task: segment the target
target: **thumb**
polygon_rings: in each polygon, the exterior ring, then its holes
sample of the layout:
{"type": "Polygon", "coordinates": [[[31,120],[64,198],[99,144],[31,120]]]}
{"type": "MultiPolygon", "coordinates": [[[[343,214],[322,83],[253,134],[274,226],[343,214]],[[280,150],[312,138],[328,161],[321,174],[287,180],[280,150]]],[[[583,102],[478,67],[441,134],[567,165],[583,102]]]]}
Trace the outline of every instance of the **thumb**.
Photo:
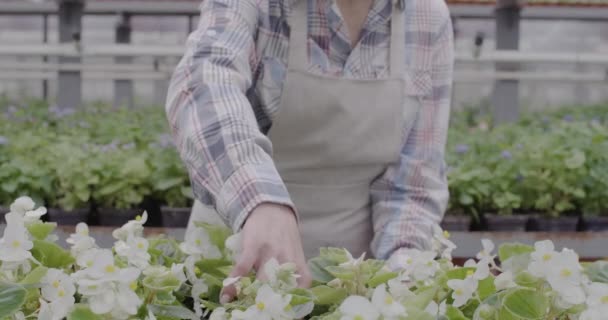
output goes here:
{"type": "MultiPolygon", "coordinates": [[[[243,277],[248,275],[252,268],[254,264],[255,260],[251,255],[243,254],[237,263],[232,270],[229,276],[230,278],[243,277]]],[[[235,285],[230,285],[223,288],[220,294],[220,303],[223,304],[230,302],[235,298],[237,293],[235,285]]]]}

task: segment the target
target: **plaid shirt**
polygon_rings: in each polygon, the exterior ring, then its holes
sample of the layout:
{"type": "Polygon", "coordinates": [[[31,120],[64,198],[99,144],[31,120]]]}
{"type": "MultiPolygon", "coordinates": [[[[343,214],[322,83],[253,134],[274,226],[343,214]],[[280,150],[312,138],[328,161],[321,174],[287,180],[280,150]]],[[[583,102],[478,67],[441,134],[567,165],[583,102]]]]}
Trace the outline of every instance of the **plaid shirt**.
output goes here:
{"type": "MultiPolygon", "coordinates": [[[[288,17],[293,0],[205,0],[201,6],[200,26],[189,36],[186,52],[172,78],[166,110],[179,151],[188,169],[196,198],[205,204],[213,206],[235,231],[240,229],[248,214],[260,203],[269,202],[294,206],[273,162],[271,143],[265,134],[279,109],[288,53],[288,17]]],[[[441,221],[448,197],[444,153],[449,118],[453,60],[453,36],[449,11],[443,0],[405,0],[406,41],[406,68],[421,94],[422,106],[412,129],[404,134],[401,158],[371,185],[371,194],[375,235],[372,245],[372,252],[376,257],[385,259],[408,247],[427,248],[431,245],[431,229],[441,221]]],[[[309,40],[310,71],[354,78],[382,78],[388,76],[390,21],[393,0],[376,0],[362,31],[360,43],[353,49],[337,5],[333,0],[308,0],[311,4],[309,20],[309,40]]]]}

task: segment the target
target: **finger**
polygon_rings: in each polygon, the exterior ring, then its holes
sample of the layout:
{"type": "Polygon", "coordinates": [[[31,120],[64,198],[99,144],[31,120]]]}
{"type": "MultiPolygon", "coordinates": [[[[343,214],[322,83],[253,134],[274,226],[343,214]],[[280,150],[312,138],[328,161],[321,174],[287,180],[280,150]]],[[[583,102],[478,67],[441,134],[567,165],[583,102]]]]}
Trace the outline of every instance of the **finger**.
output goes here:
{"type": "Polygon", "coordinates": [[[307,263],[303,262],[301,262],[297,264],[297,270],[300,276],[298,279],[298,286],[302,288],[308,288],[311,286],[312,282],[312,277],[309,269],[307,263]]]}
{"type": "MultiPolygon", "coordinates": [[[[232,270],[229,276],[230,278],[238,277],[242,277],[246,276],[251,270],[254,264],[255,260],[254,256],[244,252],[240,259],[237,263],[232,270]]],[[[231,301],[235,298],[237,293],[234,285],[230,285],[222,289],[220,296],[220,303],[223,304],[227,303],[231,301]]]]}

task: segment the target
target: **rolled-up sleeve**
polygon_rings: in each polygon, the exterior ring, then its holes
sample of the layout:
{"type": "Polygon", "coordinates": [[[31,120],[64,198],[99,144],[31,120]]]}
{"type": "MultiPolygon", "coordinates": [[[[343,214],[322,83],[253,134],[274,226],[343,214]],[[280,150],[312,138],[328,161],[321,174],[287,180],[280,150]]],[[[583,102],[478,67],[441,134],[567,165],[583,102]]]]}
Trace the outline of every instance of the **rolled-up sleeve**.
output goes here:
{"type": "Polygon", "coordinates": [[[433,227],[440,223],[447,205],[449,195],[448,190],[444,157],[450,111],[451,92],[454,54],[453,49],[453,31],[448,9],[442,3],[433,13],[433,21],[437,21],[435,29],[430,38],[430,50],[426,51],[422,50],[419,54],[431,54],[430,72],[433,90],[427,96],[422,98],[422,104],[411,130],[407,132],[399,161],[388,169],[384,174],[373,183],[371,194],[373,206],[375,235],[372,245],[372,251],[377,258],[383,259],[398,260],[399,255],[407,248],[430,249],[433,227]]]}
{"type": "Polygon", "coordinates": [[[166,107],[166,112],[178,150],[188,170],[196,199],[207,205],[213,206],[224,220],[236,231],[240,228],[248,215],[255,207],[264,202],[278,203],[293,207],[286,189],[275,167],[271,156],[272,148],[270,141],[260,130],[246,93],[252,83],[252,71],[256,66],[254,37],[257,27],[259,11],[255,0],[205,0],[201,6],[200,24],[188,39],[186,52],[174,73],[170,85],[166,107]]]}

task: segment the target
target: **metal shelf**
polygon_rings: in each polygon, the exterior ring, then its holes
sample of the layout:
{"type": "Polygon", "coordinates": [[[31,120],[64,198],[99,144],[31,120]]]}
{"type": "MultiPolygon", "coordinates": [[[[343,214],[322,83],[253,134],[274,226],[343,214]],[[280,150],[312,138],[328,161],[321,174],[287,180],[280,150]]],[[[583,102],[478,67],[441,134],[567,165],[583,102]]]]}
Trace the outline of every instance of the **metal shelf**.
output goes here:
{"type": "MultiPolygon", "coordinates": [[[[85,10],[86,14],[99,15],[113,15],[123,13],[130,13],[136,15],[198,15],[199,1],[188,1],[180,0],[168,2],[152,2],[141,0],[133,1],[113,1],[88,3],[85,10]]],[[[595,7],[567,6],[562,5],[558,6],[528,6],[523,8],[522,15],[523,19],[551,20],[576,20],[599,21],[608,21],[608,7],[595,7]]],[[[24,1],[7,1],[0,3],[0,15],[32,15],[55,14],[57,10],[56,3],[52,2],[39,3],[24,1]]],[[[477,4],[449,4],[453,16],[459,18],[489,19],[494,17],[494,6],[477,4]]]]}
{"type": "MultiPolygon", "coordinates": [[[[481,239],[490,239],[495,242],[497,248],[501,243],[512,242],[516,242],[533,245],[536,241],[549,239],[555,243],[556,249],[560,250],[565,247],[576,251],[582,259],[588,260],[601,259],[608,257],[608,249],[606,245],[608,242],[608,232],[587,233],[585,232],[558,232],[554,233],[548,232],[453,232],[450,239],[459,247],[454,251],[453,256],[457,259],[474,257],[481,249],[481,239]]],[[[90,235],[95,238],[99,246],[108,248],[112,246],[116,240],[112,236],[113,227],[92,227],[90,229],[90,235]]],[[[185,229],[167,228],[157,228],[145,227],[146,236],[165,235],[179,240],[183,240],[185,229]]],[[[59,245],[66,247],[65,239],[74,231],[74,227],[59,226],[56,233],[59,237],[59,245]]],[[[0,224],[0,233],[2,233],[5,226],[0,224]]]]}

